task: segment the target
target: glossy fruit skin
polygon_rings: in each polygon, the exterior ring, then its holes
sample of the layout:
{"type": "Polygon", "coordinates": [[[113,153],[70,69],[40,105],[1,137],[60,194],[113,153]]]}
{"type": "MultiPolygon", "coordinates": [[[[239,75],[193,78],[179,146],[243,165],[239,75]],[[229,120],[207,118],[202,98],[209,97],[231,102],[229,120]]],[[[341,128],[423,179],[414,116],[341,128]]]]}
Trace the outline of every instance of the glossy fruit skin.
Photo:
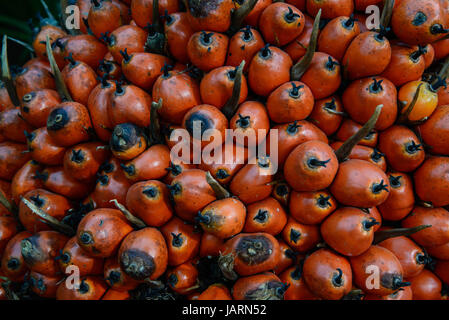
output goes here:
{"type": "Polygon", "coordinates": [[[428,254],[432,257],[442,260],[449,260],[449,241],[448,243],[438,246],[431,246],[425,247],[426,250],[428,254]]]}
{"type": "Polygon", "coordinates": [[[443,39],[433,43],[432,45],[435,51],[435,60],[438,60],[443,58],[447,56],[449,53],[448,45],[449,41],[448,39],[443,39]]]}
{"type": "MultiPolygon", "coordinates": [[[[227,101],[231,98],[235,80],[236,68],[228,66],[219,67],[212,70],[203,77],[200,86],[201,98],[203,103],[212,105],[220,109],[225,105],[227,101]]],[[[241,89],[239,103],[242,103],[246,100],[248,93],[247,83],[244,75],[242,75],[241,89]]]]}
{"type": "Polygon", "coordinates": [[[398,45],[392,45],[392,55],[390,63],[382,74],[382,76],[392,81],[395,86],[399,87],[408,82],[412,81],[419,80],[424,72],[426,65],[423,55],[416,46],[411,48],[398,45]]]}
{"type": "Polygon", "coordinates": [[[50,136],[57,145],[64,147],[70,146],[89,140],[90,136],[88,131],[92,126],[88,110],[85,106],[76,102],[63,102],[56,108],[52,110],[47,120],[47,130],[50,136]]]}
{"type": "Polygon", "coordinates": [[[130,181],[135,182],[147,180],[151,180],[163,178],[167,173],[166,167],[169,167],[170,159],[170,154],[168,148],[164,145],[158,144],[160,145],[154,145],[149,148],[137,157],[131,161],[126,163],[123,167],[126,176],[130,181]]]}
{"type": "Polygon", "coordinates": [[[442,285],[441,281],[435,274],[430,271],[425,269],[415,277],[410,278],[406,279],[411,282],[411,287],[413,294],[413,300],[441,300],[441,293],[442,285]]]}
{"type": "Polygon", "coordinates": [[[164,26],[165,33],[167,40],[167,46],[169,51],[174,58],[181,63],[185,63],[189,62],[189,58],[186,50],[188,42],[190,38],[194,32],[189,22],[188,18],[188,14],[184,12],[177,12],[169,15],[166,19],[164,26]]]}
{"type": "Polygon", "coordinates": [[[391,172],[387,174],[389,178],[391,188],[390,190],[390,194],[385,202],[379,205],[378,208],[381,213],[383,219],[393,221],[397,221],[401,220],[407,216],[412,210],[415,202],[415,198],[413,188],[413,184],[412,180],[409,175],[405,173],[397,172],[391,172]]]}
{"type": "Polygon", "coordinates": [[[338,167],[338,161],[333,150],[326,144],[320,141],[309,141],[300,145],[293,150],[287,158],[284,167],[284,172],[286,180],[293,189],[297,191],[316,191],[328,188],[337,173],[338,167]]]}
{"type": "Polygon", "coordinates": [[[196,81],[186,73],[178,73],[170,70],[167,75],[161,75],[156,81],[153,87],[152,96],[155,102],[162,98],[163,102],[162,108],[158,110],[158,112],[162,119],[170,122],[174,124],[181,124],[182,120],[189,109],[201,104],[200,87],[196,81]],[[172,95],[174,91],[178,92],[178,95],[172,95]]]}
{"type": "MultiPolygon", "coordinates": [[[[12,183],[11,183],[7,181],[0,180],[0,195],[2,196],[9,201],[12,201],[12,183]]],[[[11,213],[2,203],[0,206],[0,216],[9,216],[12,214],[11,213]]]]}
{"type": "Polygon", "coordinates": [[[31,289],[34,293],[40,297],[45,298],[56,298],[56,291],[59,284],[63,277],[59,275],[57,276],[49,276],[43,275],[32,270],[29,275],[29,280],[31,283],[31,289]]]}
{"type": "Polygon", "coordinates": [[[112,289],[120,292],[124,292],[135,289],[139,285],[139,281],[135,280],[130,277],[121,269],[117,255],[109,258],[105,259],[104,266],[104,270],[102,270],[104,274],[104,278],[106,282],[112,289]]]}
{"type": "Polygon", "coordinates": [[[199,295],[197,300],[232,300],[232,297],[230,293],[228,288],[222,284],[212,284],[205,290],[199,295]]]}
{"type": "Polygon", "coordinates": [[[2,254],[10,239],[14,237],[19,231],[19,227],[16,221],[13,217],[9,216],[0,216],[0,254],[2,254]]]}
{"type": "Polygon", "coordinates": [[[305,18],[303,13],[295,7],[291,5],[283,3],[274,3],[265,8],[260,16],[259,21],[259,27],[264,38],[267,42],[279,47],[288,44],[301,34],[304,28],[305,22],[305,18]]]}
{"type": "Polygon", "coordinates": [[[27,149],[26,145],[10,142],[4,142],[0,144],[0,179],[8,180],[8,181],[12,179],[14,175],[26,162],[30,160],[30,154],[24,153],[27,149]]]}
{"type": "Polygon", "coordinates": [[[353,272],[354,280],[354,284],[368,294],[374,294],[380,296],[390,295],[399,289],[398,287],[403,280],[403,270],[399,260],[397,258],[391,251],[379,246],[374,245],[361,255],[350,258],[351,267],[353,272]],[[378,268],[380,279],[380,285],[378,288],[368,288],[368,283],[370,287],[372,283],[368,278],[372,273],[373,266],[378,268]]]}
{"type": "Polygon", "coordinates": [[[347,73],[350,80],[359,79],[365,77],[377,75],[383,72],[387,67],[391,59],[391,47],[388,39],[375,32],[369,31],[360,33],[351,43],[347,49],[342,61],[342,65],[347,65],[347,73]]]}
{"type": "Polygon", "coordinates": [[[23,257],[21,253],[21,241],[33,235],[27,231],[23,231],[18,233],[8,241],[4,250],[2,254],[1,263],[1,268],[3,275],[10,279],[12,281],[23,281],[24,276],[28,269],[24,261],[23,257]]]}
{"type": "Polygon", "coordinates": [[[263,167],[262,162],[258,160],[256,164],[247,164],[235,175],[230,184],[230,190],[232,194],[238,197],[241,201],[247,205],[267,198],[271,193],[273,189],[272,185],[269,183],[273,181],[273,176],[269,174],[272,167],[270,163],[268,168],[263,167]]]}
{"type": "Polygon", "coordinates": [[[0,112],[2,112],[6,110],[14,109],[16,107],[15,106],[12,102],[7,91],[6,87],[4,83],[1,83],[0,86],[0,112]]]}
{"type": "Polygon", "coordinates": [[[198,214],[197,218],[200,223],[200,225],[204,231],[212,234],[220,238],[225,239],[239,234],[243,229],[245,223],[246,213],[246,207],[240,200],[233,198],[227,198],[223,199],[217,200],[208,205],[198,214]]]}
{"type": "Polygon", "coordinates": [[[93,181],[86,181],[82,182],[73,178],[68,174],[64,170],[62,166],[56,167],[47,167],[42,171],[35,175],[42,180],[44,189],[46,189],[52,192],[57,193],[66,197],[72,200],[79,200],[87,196],[90,191],[92,187],[93,181]]]}
{"type": "Polygon", "coordinates": [[[439,246],[449,242],[449,212],[442,208],[428,208],[415,206],[410,215],[402,221],[402,226],[406,228],[421,225],[429,225],[433,226],[412,235],[410,237],[422,246],[439,246]]]}
{"type": "Polygon", "coordinates": [[[428,44],[424,46],[424,52],[423,56],[425,64],[425,67],[426,69],[432,65],[435,60],[435,50],[433,45],[432,44],[428,44]]]}
{"type": "Polygon", "coordinates": [[[115,254],[119,248],[122,241],[133,229],[124,216],[119,210],[113,209],[97,209],[88,213],[81,221],[77,229],[77,239],[79,246],[91,256],[99,258],[106,258],[115,254]]]}
{"type": "Polygon", "coordinates": [[[287,215],[285,211],[279,202],[275,199],[271,197],[270,197],[258,202],[250,204],[247,208],[247,212],[246,221],[242,232],[250,233],[248,232],[265,232],[275,236],[281,232],[287,222],[287,215]]]}
{"type": "Polygon", "coordinates": [[[174,200],[174,208],[177,215],[182,219],[188,221],[192,221],[199,211],[207,205],[216,199],[215,193],[206,180],[205,171],[197,169],[192,169],[182,173],[173,180],[169,188],[174,200]]]}
{"type": "Polygon", "coordinates": [[[136,280],[143,280],[147,278],[154,280],[163,274],[167,268],[168,254],[165,240],[160,231],[154,228],[149,227],[140,230],[131,232],[124,240],[121,245],[118,255],[121,268],[127,275],[136,280]],[[134,263],[140,264],[142,268],[136,269],[136,265],[134,263]]]}
{"type": "Polygon", "coordinates": [[[190,60],[195,66],[204,71],[207,72],[211,70],[224,65],[226,59],[227,49],[229,42],[229,38],[223,34],[206,31],[202,31],[193,34],[189,40],[187,47],[187,52],[190,60]]]}
{"type": "MultiPolygon", "coordinates": [[[[386,157],[378,150],[366,146],[360,145],[355,145],[348,157],[348,159],[358,159],[370,162],[380,168],[382,171],[386,171],[387,167],[386,157]]],[[[343,142],[337,141],[333,143],[332,142],[331,147],[337,151],[343,144],[343,142]]]]}
{"type": "Polygon", "coordinates": [[[279,243],[272,235],[265,233],[241,233],[236,236],[228,240],[224,243],[222,255],[226,255],[232,253],[234,256],[234,271],[238,273],[241,276],[255,275],[256,274],[273,269],[276,266],[280,256],[279,243]]]}
{"type": "Polygon", "coordinates": [[[72,60],[65,67],[61,72],[63,80],[65,83],[72,99],[76,102],[86,105],[88,101],[89,96],[92,90],[96,87],[98,83],[97,76],[94,70],[88,65],[86,63],[72,60]]]}
{"type": "Polygon", "coordinates": [[[56,89],[55,81],[51,73],[46,69],[38,67],[26,67],[21,70],[16,76],[14,80],[18,97],[21,101],[25,95],[31,92],[40,90],[45,89],[56,89]]]}
{"type": "Polygon", "coordinates": [[[103,143],[95,142],[89,142],[87,143],[80,144],[68,149],[65,153],[64,158],[64,170],[74,178],[81,181],[88,181],[94,178],[103,163],[109,158],[110,154],[109,150],[105,147],[103,143]]]}
{"type": "Polygon", "coordinates": [[[27,133],[27,145],[33,159],[34,160],[45,165],[62,165],[64,156],[66,149],[62,147],[57,146],[49,135],[46,127],[42,127],[30,133],[27,133]]]}
{"type": "MultiPolygon", "coordinates": [[[[221,153],[217,157],[218,161],[204,161],[197,167],[200,169],[205,171],[209,171],[214,178],[222,185],[228,185],[240,169],[247,163],[248,159],[248,151],[245,147],[238,144],[224,142],[222,148],[217,151],[221,153]]],[[[214,155],[218,155],[215,152],[214,155]]]]}
{"type": "Polygon", "coordinates": [[[333,113],[332,111],[343,112],[342,102],[338,96],[333,95],[333,96],[323,99],[315,101],[315,104],[311,113],[309,116],[310,121],[320,128],[324,132],[329,136],[337,132],[338,128],[339,129],[343,119],[342,115],[333,113]]]}
{"type": "MultiPolygon", "coordinates": [[[[35,189],[28,192],[24,195],[24,198],[31,202],[46,213],[56,219],[60,221],[66,216],[68,210],[72,207],[68,199],[60,195],[41,189],[35,189]]],[[[42,222],[40,217],[39,217],[21,201],[19,205],[19,218],[22,224],[25,228],[27,230],[34,233],[46,230],[52,230],[52,228],[46,224],[42,222]]]]}
{"type": "Polygon", "coordinates": [[[195,230],[193,225],[189,224],[174,216],[170,221],[160,228],[167,244],[168,256],[168,266],[176,266],[184,263],[194,258],[198,254],[200,246],[201,234],[195,230]]]}
{"type": "Polygon", "coordinates": [[[360,209],[349,207],[344,207],[337,210],[328,217],[326,219],[321,225],[321,234],[324,240],[328,245],[341,254],[347,256],[357,256],[368,250],[372,243],[374,238],[374,223],[379,223],[374,219],[360,209]]]}
{"type": "Polygon", "coordinates": [[[402,109],[401,113],[403,113],[407,110],[413,99],[419,86],[421,85],[421,89],[419,97],[413,109],[409,115],[407,120],[414,121],[418,121],[430,116],[435,110],[438,105],[438,95],[435,90],[431,88],[430,84],[426,82],[418,80],[419,81],[412,81],[407,83],[401,87],[398,93],[398,100],[401,101],[407,102],[402,109]]]}
{"type": "MultiPolygon", "coordinates": [[[[102,42],[98,40],[92,35],[87,34],[83,34],[70,37],[62,38],[63,57],[68,56],[71,52],[74,60],[84,62],[94,69],[97,69],[99,65],[101,60],[105,55],[108,51],[106,46],[102,42]]],[[[58,65],[61,69],[66,63],[64,62],[63,66],[58,65]]]]}
{"type": "MultiPolygon", "coordinates": [[[[277,129],[278,137],[278,164],[279,168],[283,167],[287,158],[294,149],[299,145],[307,141],[318,140],[328,144],[328,139],[325,133],[320,129],[312,123],[306,120],[302,120],[282,125],[274,126],[273,129],[277,129]]],[[[267,147],[271,146],[270,145],[270,134],[267,139],[267,147]]]]}
{"type": "Polygon", "coordinates": [[[305,282],[301,266],[297,265],[298,266],[293,266],[287,269],[279,275],[279,277],[283,283],[289,284],[288,288],[284,295],[284,300],[318,300],[319,298],[310,291],[305,282]]]}
{"type": "Polygon", "coordinates": [[[266,108],[262,103],[255,101],[246,101],[240,105],[235,114],[230,120],[229,125],[230,129],[234,130],[232,133],[236,140],[237,145],[248,147],[248,157],[250,157],[256,152],[250,148],[254,148],[254,143],[250,143],[250,138],[245,138],[246,134],[252,135],[256,135],[255,143],[258,145],[263,141],[270,128],[270,119],[266,108]]]}
{"type": "Polygon", "coordinates": [[[189,20],[192,27],[195,31],[208,30],[216,32],[226,32],[229,28],[231,24],[231,11],[235,6],[232,0],[220,0],[212,2],[205,0],[196,1],[191,0],[186,1],[187,7],[187,11],[189,20]]]}
{"type": "MultiPolygon", "coordinates": [[[[271,0],[259,0],[261,1],[257,1],[254,7],[250,12],[245,18],[243,21],[243,23],[252,27],[256,27],[259,25],[260,17],[262,13],[267,7],[273,3],[273,1],[271,0]]],[[[238,8],[248,0],[244,0],[242,1],[235,2],[235,7],[238,8]]]]}
{"type": "Polygon", "coordinates": [[[125,161],[129,161],[134,159],[144,152],[147,147],[147,139],[143,132],[141,128],[131,123],[123,123],[114,127],[111,138],[109,144],[111,151],[115,158],[125,161]]]}
{"type": "Polygon", "coordinates": [[[307,286],[313,294],[323,299],[338,300],[351,291],[352,285],[352,277],[351,266],[347,259],[335,253],[328,249],[319,249],[306,258],[303,269],[303,276],[307,286]]]}
{"type": "Polygon", "coordinates": [[[314,102],[314,96],[310,88],[302,82],[294,81],[295,82],[285,83],[273,91],[268,98],[267,103],[267,109],[271,120],[277,123],[286,123],[298,120],[303,120],[307,118],[313,110],[314,102]]]}
{"type": "Polygon", "coordinates": [[[437,107],[428,120],[419,126],[419,131],[423,140],[427,145],[431,146],[430,151],[433,153],[441,155],[449,155],[449,139],[448,141],[449,133],[449,104],[447,105],[441,105],[437,107]]]}
{"type": "MultiPolygon", "coordinates": [[[[132,18],[138,26],[142,28],[147,27],[148,23],[152,24],[153,14],[153,0],[132,0],[130,7],[132,18]]],[[[179,5],[178,1],[170,0],[161,0],[159,3],[159,15],[163,15],[166,9],[168,14],[172,14],[179,11],[179,5]]]]}
{"type": "Polygon", "coordinates": [[[338,205],[333,196],[326,190],[320,190],[322,191],[308,192],[299,192],[293,191],[290,196],[289,207],[291,216],[300,223],[309,224],[319,224],[329,215],[337,209],[338,205]]]}
{"type": "Polygon", "coordinates": [[[305,11],[306,7],[306,0],[286,0],[285,2],[290,4],[298,8],[299,10],[304,11],[305,11]]]}
{"type": "Polygon", "coordinates": [[[43,69],[45,69],[51,72],[51,68],[47,58],[40,58],[36,57],[29,60],[23,65],[24,68],[33,67],[37,67],[43,69]]]}
{"type": "Polygon", "coordinates": [[[283,181],[279,181],[281,182],[275,182],[275,183],[271,196],[279,202],[285,207],[287,207],[289,202],[291,191],[291,189],[287,182],[283,181]]]}
{"type": "Polygon", "coordinates": [[[113,162],[114,167],[118,167],[120,169],[116,172],[102,173],[98,176],[94,190],[90,193],[89,198],[90,201],[93,201],[98,208],[115,208],[114,204],[109,201],[112,199],[116,199],[119,203],[124,204],[126,200],[126,196],[127,192],[131,185],[131,183],[125,176],[123,172],[120,168],[120,164],[117,160],[113,162]]]}
{"type": "Polygon", "coordinates": [[[81,276],[90,275],[99,275],[103,273],[104,260],[101,258],[95,258],[90,256],[78,245],[77,241],[77,237],[73,237],[67,241],[58,258],[60,268],[63,274],[70,274],[71,272],[69,266],[75,266],[79,268],[79,272],[81,276]]]}
{"type": "Polygon", "coordinates": [[[67,288],[65,281],[60,284],[57,289],[56,294],[56,300],[100,300],[105,293],[108,287],[105,281],[101,277],[95,276],[86,276],[81,278],[80,288],[75,290],[67,288]]]}
{"type": "Polygon", "coordinates": [[[105,41],[108,47],[108,51],[112,56],[115,62],[121,66],[124,59],[123,54],[122,56],[121,51],[126,51],[130,55],[137,53],[143,53],[145,49],[145,43],[149,34],[144,30],[136,26],[130,25],[125,25],[116,29],[109,34],[108,33],[108,37],[105,37],[105,41]]]}
{"type": "Polygon", "coordinates": [[[266,292],[269,288],[269,299],[274,300],[282,300],[284,296],[285,291],[285,287],[278,277],[272,273],[268,272],[259,274],[246,277],[242,277],[237,280],[234,285],[232,289],[232,296],[234,300],[260,300],[262,297],[266,299],[266,292]]]}
{"type": "Polygon", "coordinates": [[[51,44],[57,39],[63,37],[67,35],[61,28],[48,24],[50,25],[45,25],[41,27],[41,29],[34,39],[32,44],[35,53],[37,57],[42,58],[47,58],[46,47],[46,40],[48,35],[51,44]]]}
{"type": "Polygon", "coordinates": [[[22,103],[20,107],[22,117],[28,123],[36,128],[40,128],[46,126],[47,118],[52,109],[56,106],[62,102],[57,91],[49,89],[38,90],[40,91],[31,92],[22,98],[22,103]]]}
{"type": "Polygon", "coordinates": [[[353,39],[360,34],[360,30],[359,25],[352,20],[346,16],[341,16],[333,19],[322,29],[319,35],[317,46],[317,50],[328,54],[333,57],[338,61],[341,61],[347,48],[350,44],[353,39]]]}
{"type": "Polygon", "coordinates": [[[248,78],[250,88],[257,94],[266,97],[275,89],[282,84],[290,80],[290,69],[293,64],[293,62],[289,55],[280,49],[266,45],[266,46],[259,51],[253,58],[250,64],[248,78]]]}
{"type": "Polygon", "coordinates": [[[126,207],[135,215],[140,218],[149,226],[156,227],[160,227],[170,220],[173,214],[173,210],[169,198],[169,191],[165,184],[156,180],[145,181],[136,183],[129,188],[126,197],[126,207]]]}
{"type": "Polygon", "coordinates": [[[102,34],[107,32],[111,32],[121,26],[122,22],[120,9],[111,2],[113,1],[101,1],[98,6],[94,4],[91,6],[88,17],[89,26],[96,37],[100,38],[102,34]]]}
{"type": "Polygon", "coordinates": [[[408,278],[417,276],[418,274],[422,272],[427,262],[426,255],[422,249],[415,243],[410,239],[404,236],[400,236],[382,241],[378,245],[387,249],[393,253],[399,260],[403,268],[404,274],[404,278],[408,278]]]}
{"type": "Polygon", "coordinates": [[[321,237],[318,225],[307,225],[299,223],[295,220],[293,218],[289,217],[285,226],[282,232],[282,238],[286,243],[289,246],[296,252],[304,253],[312,249],[318,244],[321,239],[321,237]]]}
{"type": "Polygon", "coordinates": [[[409,286],[407,287],[401,288],[404,290],[399,290],[394,293],[391,294],[386,296],[379,296],[371,294],[366,294],[364,298],[364,300],[413,300],[413,294],[412,290],[409,286]]]}
{"type": "Polygon", "coordinates": [[[150,108],[152,99],[150,95],[140,88],[133,85],[125,85],[121,86],[117,86],[116,91],[110,96],[111,102],[108,108],[108,112],[109,118],[112,124],[115,125],[127,123],[131,123],[141,127],[147,127],[150,123],[150,108]]]}
{"type": "Polygon", "coordinates": [[[279,242],[280,252],[280,256],[278,264],[274,270],[273,271],[276,275],[280,275],[281,274],[288,268],[301,261],[304,257],[297,252],[293,251],[281,238],[277,241],[279,242]]]}
{"type": "Polygon", "coordinates": [[[384,153],[389,165],[395,170],[403,172],[411,172],[417,169],[422,164],[425,159],[425,153],[418,138],[412,130],[404,126],[395,125],[380,133],[378,147],[381,152],[384,153]]]}
{"type": "Polygon", "coordinates": [[[301,81],[308,85],[312,92],[315,99],[323,99],[333,94],[337,91],[341,84],[340,65],[333,57],[325,53],[319,52],[315,52],[310,66],[301,78],[301,81]]]}
{"type": "MultiPolygon", "coordinates": [[[[345,141],[358,131],[363,126],[350,119],[344,119],[342,122],[340,127],[336,133],[337,140],[341,141],[345,141]]],[[[364,145],[373,148],[377,146],[378,140],[378,132],[375,130],[371,131],[366,137],[359,142],[360,145],[364,145]]]]}
{"type": "Polygon", "coordinates": [[[123,73],[128,80],[135,85],[142,89],[147,90],[152,89],[154,83],[157,79],[162,73],[162,69],[165,65],[170,63],[170,59],[166,57],[161,55],[143,52],[141,52],[132,54],[122,61],[122,69],[123,73]]]}
{"type": "Polygon", "coordinates": [[[180,294],[185,294],[189,293],[198,281],[198,270],[196,266],[194,261],[189,261],[176,267],[167,272],[166,277],[168,286],[174,291],[180,294]]]}
{"type": "MultiPolygon", "coordinates": [[[[244,72],[248,71],[250,63],[257,52],[263,48],[265,44],[265,42],[262,36],[258,30],[250,27],[247,27],[242,29],[233,36],[230,39],[226,62],[225,64],[228,66],[232,66],[236,67],[240,65],[242,61],[245,61],[244,72]]],[[[256,5],[257,6],[262,1],[258,1],[256,5]]]]}
{"type": "Polygon", "coordinates": [[[384,130],[392,126],[396,119],[397,115],[397,91],[392,82],[385,78],[379,77],[358,79],[350,84],[343,94],[342,99],[345,111],[347,111],[353,120],[361,124],[365,124],[370,118],[378,105],[382,104],[383,106],[381,113],[377,122],[376,121],[375,129],[380,130],[384,130]]]}
{"type": "Polygon", "coordinates": [[[312,16],[316,15],[321,8],[322,12],[322,19],[332,19],[341,16],[348,16],[352,13],[354,9],[354,5],[353,1],[346,0],[342,1],[330,0],[306,0],[306,4],[307,12],[312,16]]]}
{"type": "Polygon", "coordinates": [[[447,28],[449,23],[443,13],[446,10],[441,7],[440,1],[430,1],[426,0],[419,3],[419,5],[410,0],[402,0],[397,6],[393,12],[391,23],[394,32],[399,39],[409,44],[425,44],[434,42],[444,37],[444,33],[437,33],[433,32],[432,27],[438,24],[442,25],[443,28],[447,28]]]}
{"type": "Polygon", "coordinates": [[[58,254],[62,250],[69,238],[56,231],[41,231],[21,241],[21,252],[27,267],[31,270],[47,276],[57,276],[60,272],[59,264],[55,259],[58,254]]]}
{"type": "Polygon", "coordinates": [[[430,157],[414,172],[414,179],[415,191],[421,200],[431,202],[435,206],[445,206],[449,204],[449,182],[448,178],[449,159],[446,157],[430,157]]]}
{"type": "Polygon", "coordinates": [[[110,101],[109,97],[116,89],[115,83],[111,81],[103,81],[95,87],[92,91],[90,95],[86,106],[89,112],[94,129],[97,136],[100,140],[105,142],[110,140],[111,134],[111,130],[113,126],[109,118],[108,112],[107,112],[110,101]]]}
{"type": "Polygon", "coordinates": [[[338,202],[347,206],[364,207],[373,207],[379,205],[385,201],[388,197],[390,188],[388,178],[382,170],[373,164],[363,160],[351,159],[340,164],[339,170],[330,188],[331,192],[338,202]]]}
{"type": "Polygon", "coordinates": [[[13,108],[4,111],[0,113],[0,134],[6,139],[12,141],[10,142],[26,143],[26,137],[24,131],[30,132],[35,128],[28,123],[20,117],[21,112],[19,108],[13,108]]]}
{"type": "Polygon", "coordinates": [[[224,239],[219,238],[209,233],[204,232],[201,237],[201,241],[200,246],[199,255],[201,258],[209,256],[212,257],[218,257],[220,254],[220,252],[224,243],[224,239]]]}
{"type": "MultiPolygon", "coordinates": [[[[224,137],[226,137],[226,130],[229,126],[228,118],[215,106],[206,104],[202,104],[192,108],[186,113],[182,122],[183,127],[192,137],[192,144],[200,143],[202,148],[208,147],[209,152],[214,148],[223,144],[224,137]],[[212,133],[208,133],[207,130],[212,130],[212,133]],[[201,133],[201,138],[197,136],[201,133]]],[[[196,157],[195,150],[193,156],[196,157]]]]}
{"type": "Polygon", "coordinates": [[[101,300],[110,301],[127,300],[131,300],[131,297],[128,291],[118,291],[113,289],[109,289],[103,296],[101,299],[101,300]]]}
{"type": "Polygon", "coordinates": [[[295,62],[296,62],[305,55],[308,46],[310,42],[310,39],[313,27],[314,19],[305,13],[305,20],[304,29],[302,33],[293,41],[284,47],[283,49],[291,58],[295,62]]]}
{"type": "Polygon", "coordinates": [[[443,283],[448,284],[449,282],[448,264],[449,262],[448,261],[444,261],[440,260],[436,262],[435,270],[434,271],[436,275],[440,278],[443,283]]]}
{"type": "MultiPolygon", "coordinates": [[[[22,168],[17,171],[13,178],[11,182],[11,198],[17,205],[20,201],[20,196],[26,195],[26,193],[35,189],[40,189],[42,186],[42,182],[38,179],[34,179],[36,171],[40,171],[44,168],[42,166],[33,160],[31,160],[24,164],[22,168]]],[[[1,213],[1,206],[0,211],[1,213]]]]}

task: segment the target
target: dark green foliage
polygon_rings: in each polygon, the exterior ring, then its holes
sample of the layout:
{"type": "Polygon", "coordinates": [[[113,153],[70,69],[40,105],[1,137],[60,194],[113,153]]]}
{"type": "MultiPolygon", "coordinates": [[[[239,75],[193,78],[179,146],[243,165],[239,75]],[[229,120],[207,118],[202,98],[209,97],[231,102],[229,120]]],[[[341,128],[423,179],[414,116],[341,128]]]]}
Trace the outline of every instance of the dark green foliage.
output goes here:
{"type": "MultiPolygon", "coordinates": [[[[28,22],[32,19],[34,26],[37,27],[39,26],[38,12],[43,18],[47,17],[44,9],[39,0],[21,0],[17,1],[2,1],[0,13],[0,35],[6,34],[9,36],[25,42],[31,44],[33,37],[33,33],[28,22]]],[[[8,53],[10,65],[23,65],[30,57],[30,52],[26,50],[21,46],[9,40],[8,47],[8,53]]],[[[58,18],[59,12],[59,0],[46,0],[46,2],[54,16],[58,18]]]]}

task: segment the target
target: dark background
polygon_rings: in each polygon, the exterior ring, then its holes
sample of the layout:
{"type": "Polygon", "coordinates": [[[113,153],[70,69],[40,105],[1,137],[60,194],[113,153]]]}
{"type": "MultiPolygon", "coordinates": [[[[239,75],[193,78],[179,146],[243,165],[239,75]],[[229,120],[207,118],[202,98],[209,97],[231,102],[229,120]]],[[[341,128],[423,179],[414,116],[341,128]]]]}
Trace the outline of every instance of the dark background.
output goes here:
{"type": "MultiPolygon", "coordinates": [[[[27,22],[31,18],[33,19],[33,23],[37,26],[39,25],[39,20],[35,17],[39,11],[43,17],[47,17],[40,0],[0,0],[0,32],[1,38],[5,34],[30,44],[32,43],[32,32],[27,22]]],[[[29,51],[11,41],[8,41],[8,54],[10,65],[23,65],[30,57],[29,51]]],[[[59,0],[45,0],[53,15],[58,19],[59,13],[59,0]]]]}

